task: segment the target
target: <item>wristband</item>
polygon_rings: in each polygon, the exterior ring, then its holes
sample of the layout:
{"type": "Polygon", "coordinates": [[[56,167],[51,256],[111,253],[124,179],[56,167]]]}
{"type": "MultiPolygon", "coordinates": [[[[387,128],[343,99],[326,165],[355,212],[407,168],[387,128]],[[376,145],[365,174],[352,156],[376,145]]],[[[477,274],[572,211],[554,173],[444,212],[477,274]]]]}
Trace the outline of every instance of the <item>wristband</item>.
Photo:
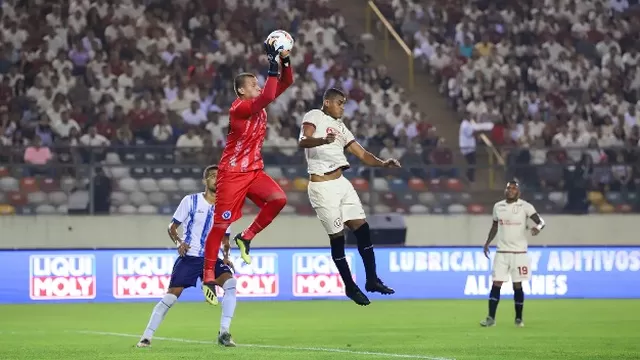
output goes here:
{"type": "Polygon", "coordinates": [[[276,76],[276,78],[279,74],[279,66],[277,61],[271,61],[270,59],[269,63],[268,76],[273,77],[271,76],[276,76]]]}

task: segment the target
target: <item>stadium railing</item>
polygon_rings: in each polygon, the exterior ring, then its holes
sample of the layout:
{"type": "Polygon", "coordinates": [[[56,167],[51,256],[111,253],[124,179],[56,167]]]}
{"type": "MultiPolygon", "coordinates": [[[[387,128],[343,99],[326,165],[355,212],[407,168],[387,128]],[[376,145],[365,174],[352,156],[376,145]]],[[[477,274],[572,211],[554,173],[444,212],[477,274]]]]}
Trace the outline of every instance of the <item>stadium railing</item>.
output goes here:
{"type": "Polygon", "coordinates": [[[366,9],[366,22],[365,24],[367,33],[371,34],[372,26],[372,15],[375,15],[385,28],[383,32],[384,40],[384,53],[385,59],[389,58],[390,50],[389,52],[390,36],[394,38],[405,53],[408,60],[409,86],[409,90],[413,90],[414,86],[414,60],[412,51],[402,39],[402,38],[395,30],[392,25],[385,17],[373,1],[368,1],[366,9]]]}
{"type": "MultiPolygon", "coordinates": [[[[404,51],[408,59],[409,89],[413,90],[415,84],[413,51],[410,48],[393,27],[391,23],[382,13],[374,2],[370,0],[367,4],[365,11],[365,30],[368,34],[372,34],[373,24],[373,15],[377,18],[384,27],[382,31],[384,38],[384,52],[385,60],[389,58],[390,35],[404,51]]],[[[485,134],[481,134],[480,138],[486,146],[489,166],[489,185],[493,188],[496,181],[496,163],[500,169],[504,169],[506,165],[505,159],[489,138],[485,134]]]]}

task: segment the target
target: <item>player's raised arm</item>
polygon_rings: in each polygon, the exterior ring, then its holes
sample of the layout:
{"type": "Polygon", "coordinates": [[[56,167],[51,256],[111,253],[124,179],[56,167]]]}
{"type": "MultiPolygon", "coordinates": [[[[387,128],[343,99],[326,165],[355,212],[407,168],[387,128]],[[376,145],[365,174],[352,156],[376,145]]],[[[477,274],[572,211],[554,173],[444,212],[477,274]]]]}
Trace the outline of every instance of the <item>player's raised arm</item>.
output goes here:
{"type": "MultiPolygon", "coordinates": [[[[269,63],[268,77],[262,90],[260,89],[255,75],[248,73],[239,74],[234,80],[234,88],[237,95],[242,101],[235,102],[230,109],[230,115],[242,119],[248,119],[254,114],[266,108],[275,99],[279,85],[279,66],[278,59],[279,55],[272,44],[264,43],[265,50],[269,63]]],[[[292,80],[291,70],[289,68],[290,76],[292,80]]],[[[288,85],[281,90],[283,91],[289,86],[288,85]]]]}
{"type": "Polygon", "coordinates": [[[318,117],[324,114],[319,110],[313,110],[306,113],[302,121],[302,126],[299,138],[298,144],[300,148],[312,148],[335,142],[335,134],[331,133],[326,135],[326,137],[314,137],[317,126],[318,117]]]}
{"type": "Polygon", "coordinates": [[[391,159],[383,160],[377,157],[370,152],[365,149],[357,142],[349,130],[350,139],[348,139],[345,149],[355,156],[367,166],[376,167],[398,168],[402,167],[397,159],[391,159]]]}
{"type": "Polygon", "coordinates": [[[282,93],[292,85],[294,81],[292,68],[290,65],[290,61],[289,52],[281,51],[280,56],[282,69],[280,77],[278,81],[277,86],[275,97],[279,97],[282,93]]]}

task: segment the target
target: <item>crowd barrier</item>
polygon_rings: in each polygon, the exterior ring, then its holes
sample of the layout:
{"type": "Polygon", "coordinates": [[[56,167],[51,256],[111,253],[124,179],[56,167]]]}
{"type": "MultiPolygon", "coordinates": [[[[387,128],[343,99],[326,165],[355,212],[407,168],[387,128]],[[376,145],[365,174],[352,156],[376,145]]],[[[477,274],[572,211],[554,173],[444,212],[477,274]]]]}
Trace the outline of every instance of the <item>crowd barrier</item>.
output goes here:
{"type": "MultiPolygon", "coordinates": [[[[176,254],[175,250],[72,250],[30,251],[0,251],[0,303],[81,302],[114,302],[147,301],[161,297],[166,291],[176,254]]],[[[537,248],[530,248],[532,278],[524,287],[525,293],[532,298],[640,298],[640,247],[563,247],[537,248]]],[[[453,299],[486,298],[491,286],[490,272],[491,260],[486,259],[480,248],[392,248],[376,249],[379,276],[396,289],[395,299],[453,299]]],[[[331,259],[328,249],[256,249],[252,251],[254,262],[248,266],[237,258],[233,258],[238,280],[238,296],[244,300],[269,300],[334,299],[344,297],[343,285],[331,259]]],[[[364,284],[365,272],[356,249],[348,249],[348,256],[356,282],[364,284]]],[[[183,301],[204,301],[198,289],[190,289],[183,294],[183,301]]],[[[513,290],[507,285],[502,288],[505,295],[513,290]]]]}

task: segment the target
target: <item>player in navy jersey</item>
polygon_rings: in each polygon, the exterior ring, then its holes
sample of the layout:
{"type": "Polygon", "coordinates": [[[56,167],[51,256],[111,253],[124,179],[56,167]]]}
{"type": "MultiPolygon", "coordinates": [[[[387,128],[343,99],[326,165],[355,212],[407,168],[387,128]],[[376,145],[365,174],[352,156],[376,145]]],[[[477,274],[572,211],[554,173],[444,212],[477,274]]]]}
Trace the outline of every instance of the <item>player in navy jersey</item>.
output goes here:
{"type": "MultiPolygon", "coordinates": [[[[214,165],[206,168],[203,173],[203,182],[205,186],[205,192],[187,195],[183,198],[174,215],[168,229],[169,235],[177,247],[179,256],[174,265],[167,293],[155,307],[142,337],[136,347],[149,347],[154,333],[166,315],[169,309],[175,304],[185,288],[196,286],[198,278],[202,278],[204,262],[204,251],[206,238],[213,224],[215,197],[215,189],[218,167],[214,165]],[[183,237],[179,237],[177,229],[182,225],[183,229],[183,237]]],[[[229,331],[230,326],[236,305],[236,280],[233,276],[233,264],[229,259],[230,246],[229,241],[230,228],[227,228],[223,241],[223,259],[218,258],[215,267],[215,284],[223,288],[222,313],[218,338],[218,344],[228,347],[236,346],[229,331]]],[[[214,291],[208,293],[207,302],[215,305],[219,302],[213,286],[214,291]]]]}

